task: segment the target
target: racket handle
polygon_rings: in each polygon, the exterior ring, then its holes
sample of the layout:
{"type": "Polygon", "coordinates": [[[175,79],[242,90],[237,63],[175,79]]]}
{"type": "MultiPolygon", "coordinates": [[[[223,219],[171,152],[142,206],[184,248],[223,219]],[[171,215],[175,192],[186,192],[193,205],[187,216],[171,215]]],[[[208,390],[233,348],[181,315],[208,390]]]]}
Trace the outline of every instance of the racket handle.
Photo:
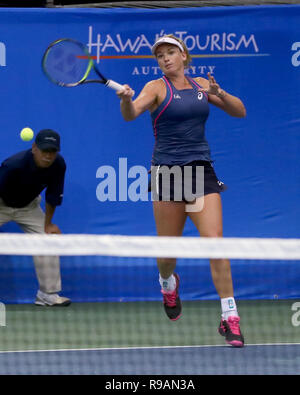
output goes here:
{"type": "Polygon", "coordinates": [[[124,90],[124,87],[120,84],[112,80],[108,80],[105,85],[110,88],[116,91],[120,91],[124,90]]]}

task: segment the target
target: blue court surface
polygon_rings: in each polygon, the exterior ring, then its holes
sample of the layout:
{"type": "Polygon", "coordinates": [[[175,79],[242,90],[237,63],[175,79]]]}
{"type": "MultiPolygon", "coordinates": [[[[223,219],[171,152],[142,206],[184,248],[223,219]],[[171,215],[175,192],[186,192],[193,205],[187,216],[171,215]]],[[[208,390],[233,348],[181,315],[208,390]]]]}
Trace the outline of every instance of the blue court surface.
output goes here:
{"type": "Polygon", "coordinates": [[[205,346],[158,348],[74,350],[28,352],[6,352],[0,354],[0,375],[7,375],[134,375],[256,375],[298,375],[300,371],[300,344],[271,344],[267,345],[249,345],[240,350],[229,346],[205,346]]]}

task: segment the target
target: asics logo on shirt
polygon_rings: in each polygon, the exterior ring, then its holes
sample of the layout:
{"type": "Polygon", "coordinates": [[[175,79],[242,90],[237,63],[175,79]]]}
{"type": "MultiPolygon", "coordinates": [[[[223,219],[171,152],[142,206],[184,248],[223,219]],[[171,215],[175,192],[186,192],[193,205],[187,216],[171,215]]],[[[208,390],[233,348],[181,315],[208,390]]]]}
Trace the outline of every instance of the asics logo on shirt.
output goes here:
{"type": "Polygon", "coordinates": [[[203,96],[203,92],[199,91],[198,94],[198,100],[202,100],[203,96]]]}

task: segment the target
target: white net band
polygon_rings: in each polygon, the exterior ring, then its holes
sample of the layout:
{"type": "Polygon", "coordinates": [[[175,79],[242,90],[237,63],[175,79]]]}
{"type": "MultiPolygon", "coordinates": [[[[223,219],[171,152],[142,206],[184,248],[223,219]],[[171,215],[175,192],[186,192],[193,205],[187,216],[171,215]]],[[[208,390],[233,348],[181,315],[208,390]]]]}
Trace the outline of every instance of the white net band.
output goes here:
{"type": "Polygon", "coordinates": [[[70,234],[58,235],[23,234],[12,233],[1,233],[0,238],[0,255],[31,255],[92,256],[92,255],[130,257],[144,257],[193,258],[211,258],[286,260],[300,260],[300,239],[252,238],[216,238],[180,237],[134,236],[104,235],[70,234]]]}

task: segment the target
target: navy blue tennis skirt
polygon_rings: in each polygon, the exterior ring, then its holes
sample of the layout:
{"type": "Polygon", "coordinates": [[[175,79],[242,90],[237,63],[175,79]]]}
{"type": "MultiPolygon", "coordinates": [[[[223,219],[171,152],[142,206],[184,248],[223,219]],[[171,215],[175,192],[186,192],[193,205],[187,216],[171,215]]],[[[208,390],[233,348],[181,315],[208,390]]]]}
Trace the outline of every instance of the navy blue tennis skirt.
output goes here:
{"type": "Polygon", "coordinates": [[[151,167],[150,175],[151,175],[148,187],[148,191],[151,192],[153,201],[176,201],[193,202],[196,198],[213,193],[219,193],[224,191],[227,189],[226,185],[217,178],[211,162],[207,161],[194,161],[183,166],[169,165],[157,165],[151,167]]]}

